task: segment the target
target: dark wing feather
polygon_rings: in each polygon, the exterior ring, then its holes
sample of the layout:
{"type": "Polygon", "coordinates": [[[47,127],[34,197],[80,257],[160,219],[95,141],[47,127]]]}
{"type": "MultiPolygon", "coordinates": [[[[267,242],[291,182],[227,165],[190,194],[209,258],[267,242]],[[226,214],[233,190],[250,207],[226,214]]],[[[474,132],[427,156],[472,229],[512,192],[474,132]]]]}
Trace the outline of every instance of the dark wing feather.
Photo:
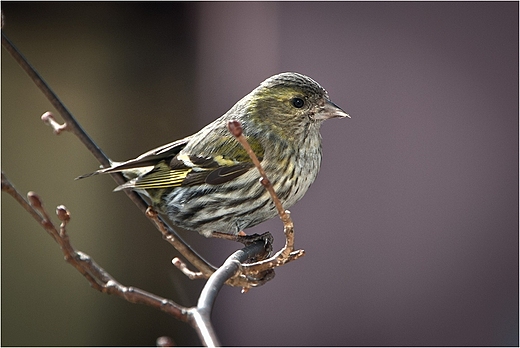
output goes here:
{"type": "Polygon", "coordinates": [[[251,163],[240,163],[235,165],[227,167],[220,167],[212,171],[206,176],[205,181],[207,184],[216,185],[225,183],[234,179],[245,173],[255,166],[251,163]]]}
{"type": "Polygon", "coordinates": [[[197,167],[197,170],[187,166],[181,167],[176,161],[176,168],[172,169],[164,161],[156,165],[154,169],[147,173],[124,184],[117,187],[115,191],[129,188],[136,189],[142,189],[146,190],[150,189],[171,188],[183,186],[193,186],[203,184],[217,185],[225,183],[234,179],[250,170],[254,165],[250,163],[240,163],[235,165],[229,166],[206,168],[197,167]]]}

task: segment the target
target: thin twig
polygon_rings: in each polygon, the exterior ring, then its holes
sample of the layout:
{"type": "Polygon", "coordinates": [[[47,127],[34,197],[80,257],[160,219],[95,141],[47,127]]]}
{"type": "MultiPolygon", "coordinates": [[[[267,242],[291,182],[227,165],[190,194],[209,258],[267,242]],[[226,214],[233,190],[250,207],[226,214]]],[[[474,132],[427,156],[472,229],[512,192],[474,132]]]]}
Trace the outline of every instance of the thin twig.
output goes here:
{"type": "Polygon", "coordinates": [[[191,280],[200,279],[206,279],[206,278],[202,272],[197,272],[190,270],[186,264],[180,258],[176,257],[172,259],[172,264],[191,280]]]}
{"type": "Polygon", "coordinates": [[[182,255],[207,278],[216,270],[216,267],[205,260],[199,255],[185,242],[178,236],[172,228],[167,225],[153,209],[147,208],[145,214],[162,234],[164,239],[170,243],[182,255]]]}
{"type": "Polygon", "coordinates": [[[281,250],[271,257],[254,263],[242,264],[242,272],[245,274],[257,274],[294,260],[304,255],[304,250],[298,250],[294,251],[294,225],[290,216],[290,212],[284,209],[274,189],[274,188],[260,162],[243,134],[243,130],[239,121],[228,121],[228,129],[235,137],[246,151],[258,170],[261,176],[260,182],[268,191],[276,207],[284,226],[284,232],[286,239],[285,245],[281,250]]]}

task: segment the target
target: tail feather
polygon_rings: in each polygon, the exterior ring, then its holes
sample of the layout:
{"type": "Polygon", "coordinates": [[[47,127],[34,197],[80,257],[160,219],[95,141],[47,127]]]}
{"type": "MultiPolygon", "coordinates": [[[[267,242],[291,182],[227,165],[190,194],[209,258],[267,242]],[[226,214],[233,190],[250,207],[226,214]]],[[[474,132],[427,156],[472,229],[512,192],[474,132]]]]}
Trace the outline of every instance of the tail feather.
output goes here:
{"type": "Polygon", "coordinates": [[[94,171],[96,172],[93,172],[81,175],[75,178],[74,180],[77,180],[86,178],[100,174],[98,171],[94,171]]]}
{"type": "Polygon", "coordinates": [[[135,188],[135,184],[138,178],[134,178],[123,184],[116,187],[113,191],[115,192],[120,191],[126,189],[131,189],[135,188]]]}
{"type": "Polygon", "coordinates": [[[191,138],[190,136],[156,148],[145,153],[134,159],[123,162],[114,162],[110,161],[110,167],[100,169],[94,172],[82,175],[76,178],[75,180],[81,179],[101,174],[106,174],[118,172],[122,172],[127,177],[132,178],[138,175],[140,175],[150,170],[158,163],[162,160],[171,160],[172,157],[177,155],[186,145],[191,138]]]}
{"type": "Polygon", "coordinates": [[[103,168],[93,172],[81,175],[75,178],[74,180],[77,180],[87,178],[92,176],[96,176],[96,175],[108,173],[121,171],[122,170],[117,170],[118,168],[123,162],[110,162],[110,167],[106,168],[103,168]]]}

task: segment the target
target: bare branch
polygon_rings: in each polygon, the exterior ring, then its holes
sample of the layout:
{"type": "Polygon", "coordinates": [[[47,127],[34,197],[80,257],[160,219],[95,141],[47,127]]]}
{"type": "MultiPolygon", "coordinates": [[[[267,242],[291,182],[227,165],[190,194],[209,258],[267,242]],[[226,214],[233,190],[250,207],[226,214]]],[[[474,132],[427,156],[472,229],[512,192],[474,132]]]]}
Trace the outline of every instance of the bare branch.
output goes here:
{"type": "Polygon", "coordinates": [[[59,245],[65,257],[66,262],[72,265],[84,276],[94,289],[104,293],[116,295],[132,303],[136,303],[145,304],[161,310],[175,317],[180,320],[188,322],[188,309],[177,304],[171,300],[160,297],[140,289],[131,287],[126,287],[118,282],[86,254],[75,249],[70,242],[66,229],[66,225],[70,220],[70,212],[62,205],[58,206],[56,213],[61,222],[59,229],[52,223],[48,214],[43,205],[42,201],[38,195],[32,191],[28,193],[28,200],[25,200],[18,192],[7,178],[2,171],[2,190],[11,195],[53,238],[59,245]]]}

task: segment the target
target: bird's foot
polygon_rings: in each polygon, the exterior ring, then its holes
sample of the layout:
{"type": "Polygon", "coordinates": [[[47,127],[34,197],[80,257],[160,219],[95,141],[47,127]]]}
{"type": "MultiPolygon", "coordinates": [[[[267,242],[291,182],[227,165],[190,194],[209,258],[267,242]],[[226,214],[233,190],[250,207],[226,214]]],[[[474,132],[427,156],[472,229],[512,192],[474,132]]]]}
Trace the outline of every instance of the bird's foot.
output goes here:
{"type": "Polygon", "coordinates": [[[274,240],[273,236],[270,232],[266,232],[262,234],[258,234],[248,235],[241,231],[236,235],[219,232],[212,232],[211,237],[223,239],[230,240],[241,243],[247,246],[260,240],[263,241],[265,247],[266,253],[260,257],[255,260],[250,261],[255,262],[269,257],[272,251],[272,244],[274,240]]]}

